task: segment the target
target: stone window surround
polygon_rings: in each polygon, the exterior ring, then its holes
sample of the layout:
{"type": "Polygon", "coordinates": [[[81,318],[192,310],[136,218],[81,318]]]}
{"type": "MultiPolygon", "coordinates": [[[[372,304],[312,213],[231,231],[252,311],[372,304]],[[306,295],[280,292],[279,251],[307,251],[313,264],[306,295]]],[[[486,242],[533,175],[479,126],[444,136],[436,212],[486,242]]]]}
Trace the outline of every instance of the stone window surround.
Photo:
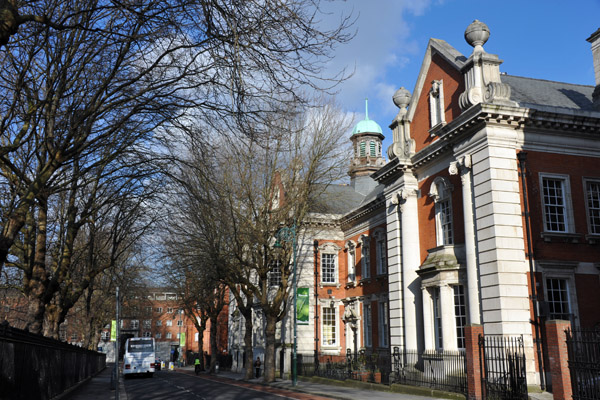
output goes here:
{"type": "Polygon", "coordinates": [[[542,215],[543,223],[542,236],[543,238],[550,237],[554,235],[575,234],[575,229],[572,200],[570,183],[570,179],[569,175],[540,172],[539,175],[539,186],[540,200],[542,208],[542,215]],[[547,230],[547,225],[545,205],[543,193],[543,186],[545,178],[560,180],[563,184],[563,199],[565,203],[565,221],[566,227],[565,231],[551,231],[547,230]]]}
{"type": "Polygon", "coordinates": [[[327,242],[320,244],[317,250],[319,253],[319,258],[318,256],[320,266],[319,267],[320,277],[319,284],[321,288],[328,286],[334,286],[337,288],[341,287],[339,276],[339,253],[341,248],[335,244],[330,242],[327,242]],[[335,262],[335,271],[334,276],[336,281],[332,283],[323,282],[322,265],[322,254],[333,254],[335,262]]]}
{"type": "Polygon", "coordinates": [[[347,257],[347,280],[348,284],[353,285],[356,283],[356,253],[357,243],[351,240],[348,240],[345,245],[347,257]]]}
{"type": "Polygon", "coordinates": [[[454,188],[453,186],[446,177],[439,176],[434,179],[430,187],[429,196],[434,200],[435,206],[435,222],[436,242],[437,246],[451,245],[454,243],[444,243],[443,229],[441,222],[439,205],[443,201],[448,200],[449,204],[450,216],[451,221],[450,226],[452,239],[454,236],[454,232],[452,209],[452,203],[451,194],[454,188]]]}
{"type": "Polygon", "coordinates": [[[536,262],[542,272],[542,282],[544,290],[544,301],[548,300],[546,280],[550,278],[565,279],[567,283],[569,306],[571,310],[572,322],[575,327],[579,325],[579,314],[577,300],[577,295],[575,283],[575,272],[578,265],[578,262],[562,261],[547,260],[545,261],[538,261],[536,262]]]}

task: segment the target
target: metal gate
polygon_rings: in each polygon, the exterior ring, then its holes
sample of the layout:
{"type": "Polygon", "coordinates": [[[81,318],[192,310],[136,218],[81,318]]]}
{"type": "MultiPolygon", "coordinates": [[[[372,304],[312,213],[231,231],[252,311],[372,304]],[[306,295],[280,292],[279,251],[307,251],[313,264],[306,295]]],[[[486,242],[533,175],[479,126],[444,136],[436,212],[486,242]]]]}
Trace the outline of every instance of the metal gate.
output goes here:
{"type": "Polygon", "coordinates": [[[600,332],[596,331],[578,330],[566,330],[566,340],[568,351],[568,362],[571,378],[572,392],[574,400],[584,400],[600,399],[600,332]]]}
{"type": "Polygon", "coordinates": [[[501,399],[528,399],[526,376],[525,356],[522,336],[516,337],[510,337],[486,335],[479,335],[479,351],[482,370],[482,385],[484,393],[484,399],[492,400],[501,399]]]}

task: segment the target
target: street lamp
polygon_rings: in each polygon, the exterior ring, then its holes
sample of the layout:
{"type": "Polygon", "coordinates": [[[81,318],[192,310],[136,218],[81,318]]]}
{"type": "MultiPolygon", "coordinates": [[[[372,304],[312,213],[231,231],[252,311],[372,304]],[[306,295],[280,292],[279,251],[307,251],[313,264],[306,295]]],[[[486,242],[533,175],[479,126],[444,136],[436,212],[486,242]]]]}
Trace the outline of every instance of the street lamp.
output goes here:
{"type": "Polygon", "coordinates": [[[277,241],[274,247],[281,247],[280,240],[288,243],[292,243],[293,257],[293,278],[292,282],[293,294],[293,344],[292,367],[292,386],[297,386],[297,275],[296,252],[297,243],[296,240],[296,226],[295,224],[291,227],[284,227],[279,230],[276,235],[277,241]]]}

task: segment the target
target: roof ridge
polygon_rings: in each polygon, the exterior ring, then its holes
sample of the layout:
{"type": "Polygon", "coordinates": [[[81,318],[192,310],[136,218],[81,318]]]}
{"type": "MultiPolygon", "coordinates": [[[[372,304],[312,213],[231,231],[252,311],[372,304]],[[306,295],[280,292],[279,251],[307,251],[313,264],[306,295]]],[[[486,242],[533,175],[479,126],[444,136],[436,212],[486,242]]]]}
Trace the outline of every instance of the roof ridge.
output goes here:
{"type": "Polygon", "coordinates": [[[594,85],[589,85],[559,81],[547,79],[535,78],[517,75],[514,75],[503,72],[500,77],[505,76],[516,78],[546,82],[562,84],[566,84],[576,86],[586,87],[590,87],[592,88],[596,86],[594,85]]]}

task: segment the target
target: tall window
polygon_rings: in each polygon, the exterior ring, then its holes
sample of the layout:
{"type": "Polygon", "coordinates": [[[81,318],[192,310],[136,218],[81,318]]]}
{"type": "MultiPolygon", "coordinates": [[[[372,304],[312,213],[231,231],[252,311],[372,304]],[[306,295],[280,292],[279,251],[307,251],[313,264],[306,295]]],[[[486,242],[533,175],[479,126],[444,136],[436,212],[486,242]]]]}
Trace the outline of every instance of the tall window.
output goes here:
{"type": "Polygon", "coordinates": [[[173,338],[172,337],[172,333],[171,332],[167,332],[166,334],[166,338],[169,339],[173,338]]]}
{"type": "Polygon", "coordinates": [[[586,181],[586,191],[587,207],[589,226],[589,233],[594,234],[600,234],[600,181],[586,181]]]}
{"type": "Polygon", "coordinates": [[[139,327],[139,320],[131,320],[130,323],[130,329],[138,329],[139,327]]]}
{"type": "Polygon", "coordinates": [[[466,324],[466,305],[464,291],[464,286],[460,285],[455,285],[457,286],[453,286],[454,292],[454,297],[455,317],[456,325],[457,347],[459,349],[465,348],[465,330],[464,328],[466,324]]]}
{"type": "Polygon", "coordinates": [[[437,350],[443,349],[442,321],[440,291],[440,287],[434,287],[432,293],[433,306],[434,326],[435,342],[437,350]]]}
{"type": "Polygon", "coordinates": [[[355,266],[356,262],[355,255],[355,248],[353,243],[348,241],[347,246],[347,253],[348,275],[348,281],[351,282],[355,282],[356,280],[355,266]]]}
{"type": "Polygon", "coordinates": [[[149,331],[144,331],[143,336],[144,337],[151,337],[151,332],[149,331]]]}
{"type": "Polygon", "coordinates": [[[160,332],[159,332],[155,334],[155,338],[157,339],[161,339],[162,336],[160,332]]]}
{"type": "Polygon", "coordinates": [[[429,94],[430,108],[430,117],[431,127],[435,127],[439,124],[445,123],[444,106],[443,83],[440,79],[439,81],[433,81],[431,89],[429,94]]]}
{"type": "Polygon", "coordinates": [[[161,307],[157,307],[155,311],[158,313],[162,313],[163,312],[163,308],[161,307]]]}
{"type": "Polygon", "coordinates": [[[321,253],[321,274],[323,283],[336,283],[336,255],[327,253],[321,253]]]}
{"type": "Polygon", "coordinates": [[[323,321],[323,346],[332,346],[336,345],[336,312],[335,307],[322,307],[323,321]]]}
{"type": "Polygon", "coordinates": [[[173,308],[172,307],[168,307],[167,309],[167,313],[173,313],[173,308]]]}
{"type": "Polygon", "coordinates": [[[166,326],[168,326],[168,327],[172,326],[172,320],[167,320],[166,322],[166,326]]]}
{"type": "Polygon", "coordinates": [[[571,221],[569,205],[570,189],[566,177],[562,176],[542,176],[541,182],[542,190],[542,198],[544,214],[545,232],[572,232],[573,230],[571,221]]]}
{"type": "Polygon", "coordinates": [[[372,157],[376,157],[376,145],[375,141],[371,141],[369,142],[370,152],[370,156],[372,157]]]}
{"type": "Polygon", "coordinates": [[[363,329],[364,347],[372,347],[372,333],[371,328],[372,324],[371,303],[363,303],[363,329]]]}
{"type": "Polygon", "coordinates": [[[378,275],[382,275],[387,273],[387,257],[385,239],[385,234],[381,231],[376,237],[376,250],[377,272],[378,275]]]}
{"type": "Polygon", "coordinates": [[[387,301],[380,301],[378,304],[379,333],[379,347],[388,347],[388,305],[387,301]]]}
{"type": "Polygon", "coordinates": [[[437,246],[449,245],[453,244],[452,204],[451,201],[452,186],[445,178],[439,177],[433,181],[430,191],[429,196],[433,198],[435,203],[435,212],[436,238],[437,246]]]}
{"type": "Polygon", "coordinates": [[[268,278],[269,286],[273,287],[276,286],[280,286],[282,281],[281,270],[281,261],[279,260],[274,260],[270,265],[270,269],[268,273],[268,278]]]}
{"type": "Polygon", "coordinates": [[[162,320],[157,320],[156,322],[156,326],[162,326],[162,320]]]}
{"type": "Polygon", "coordinates": [[[150,329],[151,327],[151,320],[145,320],[144,319],[143,324],[144,329],[150,329]]]}
{"type": "Polygon", "coordinates": [[[569,295],[567,281],[566,279],[556,278],[546,278],[547,292],[547,299],[550,315],[550,319],[556,319],[571,320],[571,308],[569,302],[569,295]]]}
{"type": "Polygon", "coordinates": [[[366,279],[370,277],[370,238],[367,236],[363,236],[362,240],[361,253],[361,269],[362,279],[366,279]]]}

